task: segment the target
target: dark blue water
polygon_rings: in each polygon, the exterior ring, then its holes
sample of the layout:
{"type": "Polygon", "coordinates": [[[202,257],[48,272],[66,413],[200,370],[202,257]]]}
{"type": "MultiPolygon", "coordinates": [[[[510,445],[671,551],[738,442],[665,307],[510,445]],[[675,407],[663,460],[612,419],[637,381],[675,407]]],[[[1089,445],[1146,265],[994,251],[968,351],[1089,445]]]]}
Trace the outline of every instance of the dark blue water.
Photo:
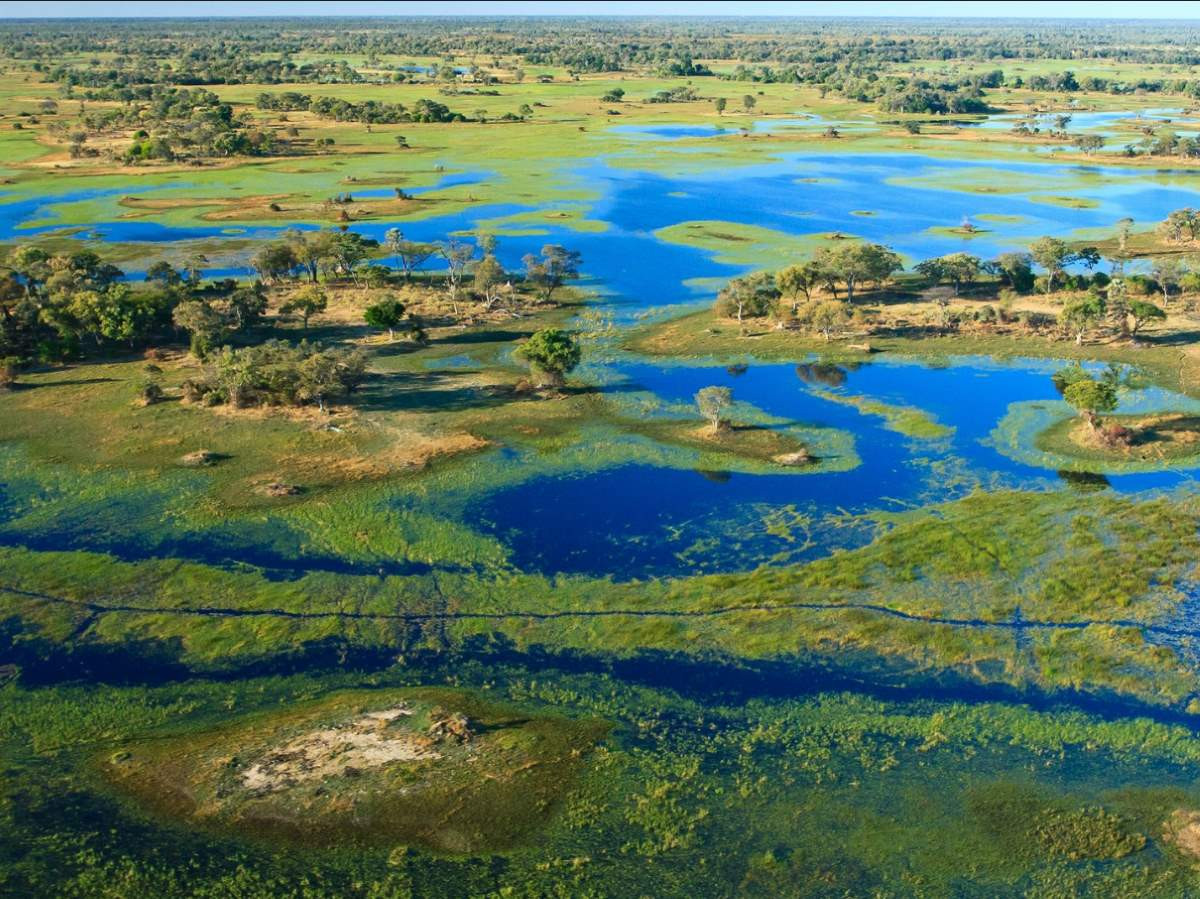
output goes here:
{"type": "MultiPolygon", "coordinates": [[[[1067,485],[1052,471],[1023,464],[997,452],[987,439],[1014,400],[1059,401],[1050,376],[1058,364],[1026,360],[1006,365],[970,360],[943,367],[882,361],[851,368],[827,367],[814,378],[809,367],[800,378],[796,365],[752,365],[741,375],[717,367],[663,367],[638,364],[619,367],[629,382],[672,402],[691,403],[697,390],[713,384],[732,388],[735,398],[789,421],[852,431],[861,465],[850,471],[819,474],[746,474],[665,469],[647,465],[627,465],[568,476],[542,477],[496,492],[472,504],[466,518],[501,538],[513,551],[513,562],[522,569],[626,578],[677,575],[745,568],[824,555],[834,549],[862,544],[870,537],[870,530],[817,525],[807,534],[808,546],[768,532],[765,522],[788,518],[792,510],[819,520],[834,513],[903,508],[958,498],[978,487],[1053,488],[1067,485]],[[886,429],[883,419],[819,396],[819,391],[861,395],[896,405],[922,407],[956,432],[944,440],[920,440],[886,429]]],[[[1109,476],[1111,488],[1129,492],[1174,487],[1189,478],[1185,471],[1109,476]]]]}

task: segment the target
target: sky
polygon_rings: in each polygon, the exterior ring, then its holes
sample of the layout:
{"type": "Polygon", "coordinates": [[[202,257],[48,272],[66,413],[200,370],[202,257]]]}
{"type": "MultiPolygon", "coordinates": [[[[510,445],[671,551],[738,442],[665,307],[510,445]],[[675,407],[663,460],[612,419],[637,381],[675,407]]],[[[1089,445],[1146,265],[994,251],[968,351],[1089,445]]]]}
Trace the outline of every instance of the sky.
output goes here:
{"type": "Polygon", "coordinates": [[[1000,0],[900,2],[896,0],[843,2],[748,2],[644,0],[525,0],[425,0],[421,3],[302,0],[284,3],[243,0],[210,0],[202,3],[165,0],[109,0],[105,2],[54,2],[50,0],[0,0],[0,18],[213,16],[428,15],[762,15],[1058,18],[1089,19],[1200,19],[1200,4],[1189,2],[1129,2],[1125,0],[1086,0],[1063,2],[1027,2],[1000,0]]]}

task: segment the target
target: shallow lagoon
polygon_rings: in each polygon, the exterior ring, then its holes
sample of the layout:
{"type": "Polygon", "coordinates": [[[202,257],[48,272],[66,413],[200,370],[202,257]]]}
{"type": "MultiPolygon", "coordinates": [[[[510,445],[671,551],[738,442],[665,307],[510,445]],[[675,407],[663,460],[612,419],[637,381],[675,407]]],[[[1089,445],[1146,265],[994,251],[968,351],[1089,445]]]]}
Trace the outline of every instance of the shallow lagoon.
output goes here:
{"type": "MultiPolygon", "coordinates": [[[[1080,482],[1046,468],[1022,463],[996,449],[994,432],[1014,402],[1042,401],[1053,421],[1074,414],[1059,398],[1051,378],[1059,363],[1029,360],[998,363],[976,357],[936,365],[896,359],[846,366],[752,364],[739,374],[720,367],[623,365],[616,368],[630,383],[670,403],[689,404],[698,390],[712,384],[731,387],[736,399],[783,419],[849,431],[861,464],[846,472],[754,474],[673,469],[631,464],[594,471],[535,478],[501,490],[469,505],[468,517],[509,544],[517,567],[551,574],[565,572],[626,578],[737,570],[768,563],[811,558],[864,541],[870,535],[861,528],[829,526],[842,513],[859,514],[881,509],[893,511],[957,498],[976,488],[1067,488],[1080,482]],[[954,433],[943,438],[923,439],[889,429],[885,420],[828,397],[859,397],[926,411],[954,433]]],[[[1105,475],[1111,488],[1125,492],[1169,489],[1191,479],[1189,471],[1105,475]]],[[[1129,394],[1124,409],[1190,407],[1188,399],[1156,390],[1129,394]]]]}
{"type": "MultiPolygon", "coordinates": [[[[619,154],[565,171],[570,187],[598,194],[586,217],[610,226],[599,232],[582,232],[547,220],[519,230],[545,232],[508,234],[505,261],[517,265],[522,254],[552,238],[583,248],[589,272],[609,285],[626,268],[615,261],[628,248],[619,241],[687,221],[729,221],[753,224],[797,236],[818,235],[834,231],[885,242],[916,260],[969,247],[982,256],[1014,248],[1040,234],[1109,227],[1124,216],[1148,227],[1172,210],[1199,201],[1200,177],[1189,171],[1147,171],[1113,166],[1001,161],[971,162],[910,154],[823,154],[780,153],[778,162],[693,171],[682,165],[674,176],[645,170],[636,155],[619,154]],[[1021,217],[1013,221],[989,222],[983,232],[967,238],[927,233],[927,228],[948,228],[981,214],[1021,217]],[[1087,209],[1049,205],[1046,199],[1065,195],[1093,202],[1087,209]]],[[[95,189],[14,200],[0,204],[0,239],[18,240],[66,227],[73,205],[102,200],[109,217],[88,222],[87,231],[110,241],[157,243],[224,236],[231,225],[170,226],[147,219],[121,219],[125,211],[115,201],[126,195],[181,190],[174,182],[154,187],[95,189]]],[[[377,239],[397,225],[413,240],[435,239],[456,231],[473,231],[478,223],[538,211],[552,214],[560,205],[552,202],[543,207],[515,204],[485,204],[456,214],[415,221],[374,221],[355,224],[354,229],[377,239]]],[[[431,194],[451,187],[480,183],[493,175],[483,172],[446,173],[429,187],[408,189],[410,193],[431,194]]],[[[287,230],[281,226],[250,225],[247,236],[264,237],[287,230]]],[[[651,258],[638,267],[640,276],[652,275],[660,267],[651,258]]],[[[329,191],[355,193],[353,184],[335,183],[329,191]]],[[[359,196],[389,195],[369,188],[359,196]]]]}

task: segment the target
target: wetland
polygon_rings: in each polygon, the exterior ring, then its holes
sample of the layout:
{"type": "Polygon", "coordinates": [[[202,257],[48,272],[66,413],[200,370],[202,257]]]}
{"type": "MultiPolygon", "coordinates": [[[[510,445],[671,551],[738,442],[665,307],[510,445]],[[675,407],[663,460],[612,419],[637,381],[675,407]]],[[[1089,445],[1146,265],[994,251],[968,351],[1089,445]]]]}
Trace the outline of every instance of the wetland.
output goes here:
{"type": "MultiPolygon", "coordinates": [[[[0,250],[0,894],[32,896],[1190,896],[1200,889],[1200,492],[1200,217],[1195,65],[1164,61],[1155,27],[1129,33],[1139,90],[1103,56],[1075,58],[1076,31],[1054,31],[1052,59],[996,58],[997,78],[935,57],[935,26],[912,24],[915,58],[873,61],[882,77],[862,84],[807,68],[790,55],[813,39],[782,19],[777,47],[741,23],[725,45],[709,19],[687,36],[669,22],[498,20],[486,34],[438,19],[352,20],[326,35],[299,18],[265,26],[209,19],[195,40],[220,66],[199,73],[169,24],[0,24],[0,250]],[[632,46],[664,33],[695,46],[683,60],[647,60],[632,46]],[[616,58],[575,54],[613,32],[628,38],[616,58]],[[241,26],[254,53],[238,59],[225,44],[241,26]]],[[[827,26],[856,47],[869,36],[845,23],[827,26]]],[[[996,46],[1024,46],[1016,32],[995,24],[996,46]]]]}

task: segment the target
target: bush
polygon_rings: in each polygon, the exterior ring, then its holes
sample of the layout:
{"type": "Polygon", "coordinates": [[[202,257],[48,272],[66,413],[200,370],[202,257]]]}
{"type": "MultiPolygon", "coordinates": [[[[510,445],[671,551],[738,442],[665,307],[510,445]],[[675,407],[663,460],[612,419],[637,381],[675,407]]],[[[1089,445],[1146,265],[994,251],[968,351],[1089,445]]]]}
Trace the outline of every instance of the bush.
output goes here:
{"type": "Polygon", "coordinates": [[[164,392],[162,387],[155,381],[146,381],[141,386],[139,392],[140,399],[143,405],[149,406],[160,401],[164,398],[164,392]]]}

